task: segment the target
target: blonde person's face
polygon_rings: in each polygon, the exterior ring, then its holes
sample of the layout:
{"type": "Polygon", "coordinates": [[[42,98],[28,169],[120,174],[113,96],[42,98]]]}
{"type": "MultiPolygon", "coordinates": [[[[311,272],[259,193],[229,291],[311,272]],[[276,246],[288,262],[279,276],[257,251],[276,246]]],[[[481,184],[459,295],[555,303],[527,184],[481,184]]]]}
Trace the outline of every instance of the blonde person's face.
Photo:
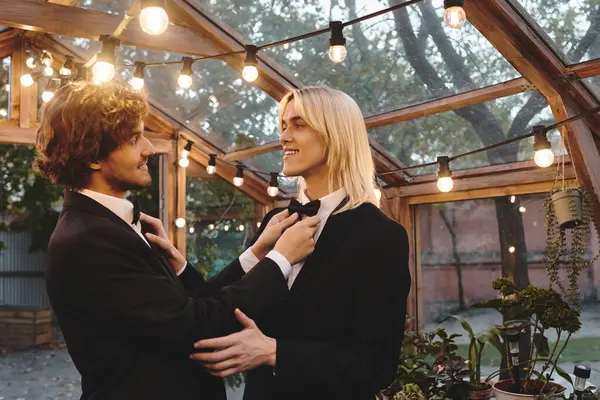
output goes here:
{"type": "Polygon", "coordinates": [[[312,176],[320,175],[324,176],[326,172],[326,159],[318,133],[313,129],[296,113],[295,104],[295,99],[288,103],[283,116],[282,127],[282,132],[280,132],[280,141],[283,147],[284,152],[283,163],[283,173],[288,176],[301,176],[306,179],[312,176]]]}
{"type": "Polygon", "coordinates": [[[133,134],[129,142],[123,144],[109,155],[106,160],[100,162],[102,167],[100,171],[108,184],[117,191],[138,190],[151,185],[152,179],[148,171],[147,161],[149,157],[155,154],[155,150],[147,138],[143,135],[144,129],[144,125],[142,121],[131,134],[133,134]]]}

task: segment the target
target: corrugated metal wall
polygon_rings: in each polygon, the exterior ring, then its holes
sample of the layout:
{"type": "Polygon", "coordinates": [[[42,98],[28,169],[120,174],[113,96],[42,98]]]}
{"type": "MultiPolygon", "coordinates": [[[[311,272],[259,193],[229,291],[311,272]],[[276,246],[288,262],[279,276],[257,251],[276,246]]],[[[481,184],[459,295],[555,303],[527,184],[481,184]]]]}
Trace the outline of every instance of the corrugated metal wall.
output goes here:
{"type": "Polygon", "coordinates": [[[31,236],[29,232],[0,232],[0,241],[4,242],[7,249],[0,251],[0,305],[35,307],[50,307],[46,291],[44,277],[45,253],[41,251],[30,253],[29,248],[31,244],[31,236]]]}

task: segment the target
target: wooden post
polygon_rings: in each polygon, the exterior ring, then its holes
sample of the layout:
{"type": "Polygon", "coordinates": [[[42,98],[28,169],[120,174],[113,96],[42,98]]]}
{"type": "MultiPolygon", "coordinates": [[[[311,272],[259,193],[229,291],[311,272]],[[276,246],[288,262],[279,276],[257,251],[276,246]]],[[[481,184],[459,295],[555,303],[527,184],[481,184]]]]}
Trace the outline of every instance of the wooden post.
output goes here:
{"type": "Polygon", "coordinates": [[[186,207],[186,169],[179,167],[178,162],[179,156],[185,144],[181,141],[178,141],[177,150],[175,157],[176,183],[176,196],[177,200],[176,205],[176,213],[174,217],[174,223],[177,218],[184,218],[186,221],[186,226],[179,228],[173,224],[173,229],[175,229],[175,245],[182,255],[186,256],[186,234],[188,227],[187,228],[186,207]]]}
{"type": "MultiPolygon", "coordinates": [[[[37,101],[38,85],[36,81],[31,87],[26,87],[20,84],[20,74],[19,77],[19,83],[17,87],[19,88],[19,103],[20,107],[19,116],[19,127],[24,128],[31,128],[36,125],[37,115],[37,101]]],[[[20,71],[22,72],[26,69],[23,65],[26,59],[25,47],[21,46],[19,59],[20,71]]]]}
{"type": "Polygon", "coordinates": [[[24,42],[19,38],[16,40],[17,46],[14,50],[11,56],[11,65],[10,98],[11,109],[10,110],[10,119],[14,121],[20,121],[20,78],[23,72],[23,63],[22,58],[24,53],[21,50],[24,42]]]}

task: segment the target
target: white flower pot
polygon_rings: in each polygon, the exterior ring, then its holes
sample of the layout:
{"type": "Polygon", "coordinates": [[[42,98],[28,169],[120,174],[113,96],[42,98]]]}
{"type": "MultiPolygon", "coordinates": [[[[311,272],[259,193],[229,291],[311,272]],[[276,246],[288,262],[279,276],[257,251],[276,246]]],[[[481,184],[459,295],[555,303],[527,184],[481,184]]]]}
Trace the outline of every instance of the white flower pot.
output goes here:
{"type": "MultiPolygon", "coordinates": [[[[513,383],[512,380],[504,380],[502,381],[496,382],[493,386],[495,398],[497,400],[530,400],[539,395],[528,394],[514,393],[507,391],[512,387],[513,383]]],[[[566,389],[562,386],[551,382],[547,384],[550,387],[554,387],[558,389],[556,394],[553,398],[557,400],[562,399],[562,395],[566,389]]],[[[540,381],[529,381],[538,386],[544,384],[540,381]]]]}
{"type": "Polygon", "coordinates": [[[556,216],[561,229],[571,229],[581,224],[582,222],[582,202],[581,193],[577,190],[565,190],[567,191],[562,191],[552,194],[551,199],[556,216]],[[571,204],[573,204],[574,208],[571,208],[571,204]]]}

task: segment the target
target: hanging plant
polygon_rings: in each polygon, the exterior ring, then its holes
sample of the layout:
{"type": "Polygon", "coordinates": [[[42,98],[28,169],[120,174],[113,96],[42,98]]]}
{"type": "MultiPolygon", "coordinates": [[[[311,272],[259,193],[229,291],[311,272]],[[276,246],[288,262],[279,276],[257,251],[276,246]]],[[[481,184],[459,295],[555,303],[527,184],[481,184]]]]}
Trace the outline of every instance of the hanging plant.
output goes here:
{"type": "Polygon", "coordinates": [[[598,228],[593,221],[593,198],[581,188],[569,188],[565,186],[564,161],[563,155],[562,163],[558,163],[557,172],[552,190],[544,202],[544,208],[546,220],[546,246],[543,259],[545,269],[549,277],[550,287],[557,286],[572,304],[580,308],[578,287],[579,275],[598,259],[600,253],[596,254],[591,260],[586,260],[586,256],[590,234],[590,225],[594,226],[598,239],[598,228]],[[565,271],[568,281],[568,287],[565,288],[559,276],[561,268],[565,271]],[[570,236],[570,247],[568,242],[570,236]]]}

